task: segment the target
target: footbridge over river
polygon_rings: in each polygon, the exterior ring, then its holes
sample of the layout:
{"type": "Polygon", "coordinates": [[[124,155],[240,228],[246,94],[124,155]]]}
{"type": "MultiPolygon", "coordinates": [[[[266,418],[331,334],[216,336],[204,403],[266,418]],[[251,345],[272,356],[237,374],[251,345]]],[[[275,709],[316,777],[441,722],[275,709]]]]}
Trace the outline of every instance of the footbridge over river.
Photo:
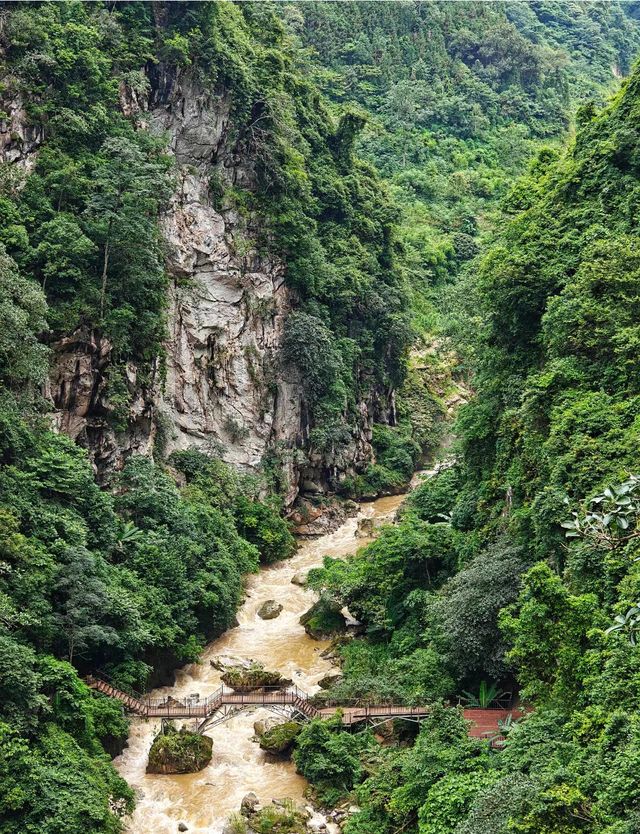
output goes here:
{"type": "MultiPolygon", "coordinates": [[[[329,718],[339,713],[345,728],[363,724],[374,727],[390,720],[397,719],[419,722],[427,717],[432,709],[428,706],[376,705],[345,704],[318,707],[314,704],[307,694],[294,685],[288,688],[276,687],[265,687],[258,690],[240,691],[223,686],[204,699],[192,695],[179,700],[169,696],[153,699],[139,693],[129,694],[119,689],[108,681],[96,676],[88,676],[85,680],[89,687],[121,702],[128,711],[145,718],[178,719],[196,719],[200,730],[222,722],[246,708],[263,707],[298,719],[329,718]]],[[[475,737],[500,736],[500,723],[512,714],[510,709],[493,709],[465,708],[464,717],[470,722],[469,735],[475,737]]]]}

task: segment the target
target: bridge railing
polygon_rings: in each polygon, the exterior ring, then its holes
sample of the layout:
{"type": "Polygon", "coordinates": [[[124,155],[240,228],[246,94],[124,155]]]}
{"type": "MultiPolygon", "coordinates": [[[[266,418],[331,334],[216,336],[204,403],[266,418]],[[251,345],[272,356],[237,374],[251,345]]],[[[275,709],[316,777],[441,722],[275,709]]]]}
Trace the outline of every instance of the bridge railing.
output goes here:
{"type": "Polygon", "coordinates": [[[206,697],[201,697],[197,694],[191,694],[181,697],[170,695],[153,698],[146,696],[141,696],[142,702],[153,711],[166,710],[170,713],[183,712],[190,715],[197,715],[216,706],[224,704],[245,704],[249,705],[272,704],[293,704],[301,700],[308,700],[308,695],[296,686],[286,688],[275,686],[260,687],[255,689],[249,688],[233,688],[223,685],[206,697]]]}

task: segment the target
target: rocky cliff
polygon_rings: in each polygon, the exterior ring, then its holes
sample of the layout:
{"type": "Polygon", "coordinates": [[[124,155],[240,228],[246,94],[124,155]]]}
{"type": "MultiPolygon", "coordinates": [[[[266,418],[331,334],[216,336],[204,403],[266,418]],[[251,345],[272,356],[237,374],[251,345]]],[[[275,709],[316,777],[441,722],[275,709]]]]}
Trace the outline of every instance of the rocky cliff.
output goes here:
{"type": "MultiPolygon", "coordinates": [[[[286,264],[271,254],[263,254],[256,245],[259,220],[241,214],[227,202],[216,200],[216,189],[255,189],[256,179],[252,162],[232,134],[228,96],[207,91],[186,72],[168,71],[160,65],[148,72],[149,92],[140,96],[121,83],[120,97],[122,112],[135,120],[140,128],[166,137],[167,147],[175,162],[175,189],[161,219],[168,277],[166,357],[142,372],[132,361],[126,365],[124,383],[128,391],[127,414],[116,421],[107,383],[112,369],[110,341],[94,329],[82,328],[52,343],[52,366],[47,395],[53,406],[53,424],[87,448],[103,481],[133,453],[168,455],[173,450],[193,447],[220,454],[222,458],[246,471],[257,471],[269,455],[279,471],[287,505],[293,502],[300,490],[317,494],[332,489],[345,474],[352,474],[370,462],[373,401],[359,403],[359,427],[351,442],[334,457],[308,454],[308,419],[299,372],[279,359],[286,314],[296,305],[296,298],[285,282],[286,264]]],[[[3,161],[30,172],[44,133],[30,129],[19,98],[8,106],[9,118],[0,123],[0,149],[3,161]]],[[[389,405],[377,392],[375,409],[383,412],[389,405]]]]}

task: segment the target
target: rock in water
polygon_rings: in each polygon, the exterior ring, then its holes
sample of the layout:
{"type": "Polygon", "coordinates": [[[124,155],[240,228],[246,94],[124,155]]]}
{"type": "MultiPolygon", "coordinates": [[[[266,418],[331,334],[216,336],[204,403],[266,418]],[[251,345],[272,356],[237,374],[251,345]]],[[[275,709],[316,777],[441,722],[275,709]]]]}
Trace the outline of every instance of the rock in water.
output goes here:
{"type": "Polygon", "coordinates": [[[283,606],[274,600],[266,600],[258,610],[257,614],[261,619],[266,620],[277,618],[283,609],[283,606]]]}
{"type": "Polygon", "coordinates": [[[184,822],[180,822],[178,825],[178,831],[180,832],[184,832],[188,831],[188,827],[184,822]]]}
{"type": "Polygon", "coordinates": [[[364,538],[368,538],[373,536],[374,530],[374,518],[363,518],[358,520],[358,523],[356,533],[356,537],[364,538]]]}
{"type": "Polygon", "coordinates": [[[321,689],[326,690],[331,688],[339,683],[343,678],[343,674],[338,671],[330,672],[318,681],[318,686],[319,685],[321,689]]]}
{"type": "Polygon", "coordinates": [[[147,768],[147,773],[162,774],[176,774],[197,772],[205,768],[211,760],[213,742],[211,738],[182,729],[178,731],[171,723],[164,726],[162,731],[156,736],[150,749],[147,768]]]}
{"type": "Polygon", "coordinates": [[[241,806],[240,813],[245,816],[250,816],[256,813],[260,810],[260,803],[257,795],[253,792],[248,792],[243,798],[241,802],[241,806]]]}
{"type": "Polygon", "coordinates": [[[293,721],[287,721],[269,729],[260,737],[260,748],[269,753],[275,755],[280,755],[288,753],[293,746],[295,740],[301,730],[301,726],[297,723],[293,721]]]}
{"type": "Polygon", "coordinates": [[[300,586],[305,586],[307,581],[307,572],[303,571],[298,571],[300,572],[295,573],[291,580],[292,584],[300,586]]]}
{"type": "Polygon", "coordinates": [[[252,660],[231,655],[220,655],[210,660],[210,665],[214,668],[222,672],[225,672],[232,669],[248,669],[255,665],[255,661],[252,660]]]}
{"type": "Polygon", "coordinates": [[[254,664],[248,669],[231,669],[225,672],[221,677],[222,682],[231,687],[237,692],[249,692],[268,687],[275,687],[283,689],[291,686],[292,681],[284,678],[277,672],[271,672],[264,669],[261,664],[254,664]]]}

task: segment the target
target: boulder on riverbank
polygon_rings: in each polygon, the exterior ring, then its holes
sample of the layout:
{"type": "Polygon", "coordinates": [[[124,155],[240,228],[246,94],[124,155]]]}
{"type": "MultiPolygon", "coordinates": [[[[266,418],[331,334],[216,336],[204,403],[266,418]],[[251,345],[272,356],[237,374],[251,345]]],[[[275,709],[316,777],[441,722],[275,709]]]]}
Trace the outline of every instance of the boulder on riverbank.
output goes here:
{"type": "Polygon", "coordinates": [[[342,672],[336,670],[328,673],[323,678],[318,681],[318,685],[322,690],[326,690],[330,689],[339,683],[343,680],[343,676],[342,672]]]}
{"type": "Polygon", "coordinates": [[[357,528],[355,534],[359,538],[370,538],[374,535],[375,523],[374,518],[366,517],[358,520],[357,528]]]}
{"type": "Polygon", "coordinates": [[[299,621],[304,627],[307,634],[315,639],[324,639],[332,637],[343,632],[346,627],[346,619],[342,613],[342,605],[328,593],[324,592],[316,603],[306,612],[301,616],[299,621]]]}
{"type": "Polygon", "coordinates": [[[328,500],[326,496],[309,495],[305,497],[299,497],[293,511],[289,517],[289,521],[293,524],[295,534],[305,538],[313,538],[331,533],[344,523],[347,518],[357,514],[359,507],[355,502],[349,500],[345,501],[335,498],[328,500]]]}
{"type": "Polygon", "coordinates": [[[283,610],[283,605],[271,599],[264,602],[257,612],[257,616],[264,620],[269,620],[277,618],[283,610]]]}
{"type": "Polygon", "coordinates": [[[261,664],[254,663],[249,668],[245,669],[236,668],[228,669],[221,677],[223,683],[231,687],[237,692],[250,692],[267,687],[287,688],[292,685],[292,680],[283,678],[278,672],[272,672],[265,670],[261,664]]]}
{"type": "Polygon", "coordinates": [[[312,816],[307,809],[299,806],[292,799],[273,800],[271,804],[263,807],[257,806],[256,810],[246,813],[242,810],[242,816],[235,815],[229,820],[239,825],[238,830],[242,832],[241,821],[246,821],[248,832],[279,832],[283,834],[301,834],[308,831],[307,824],[312,816]]]}
{"type": "Polygon", "coordinates": [[[147,767],[147,773],[160,774],[178,774],[198,772],[206,767],[211,760],[213,743],[212,739],[206,736],[191,732],[185,729],[177,730],[173,724],[166,724],[161,731],[155,738],[150,749],[147,767]]]}
{"type": "Polygon", "coordinates": [[[246,817],[250,816],[256,813],[261,809],[261,805],[257,795],[253,792],[248,792],[243,798],[241,802],[240,814],[246,817]]]}

